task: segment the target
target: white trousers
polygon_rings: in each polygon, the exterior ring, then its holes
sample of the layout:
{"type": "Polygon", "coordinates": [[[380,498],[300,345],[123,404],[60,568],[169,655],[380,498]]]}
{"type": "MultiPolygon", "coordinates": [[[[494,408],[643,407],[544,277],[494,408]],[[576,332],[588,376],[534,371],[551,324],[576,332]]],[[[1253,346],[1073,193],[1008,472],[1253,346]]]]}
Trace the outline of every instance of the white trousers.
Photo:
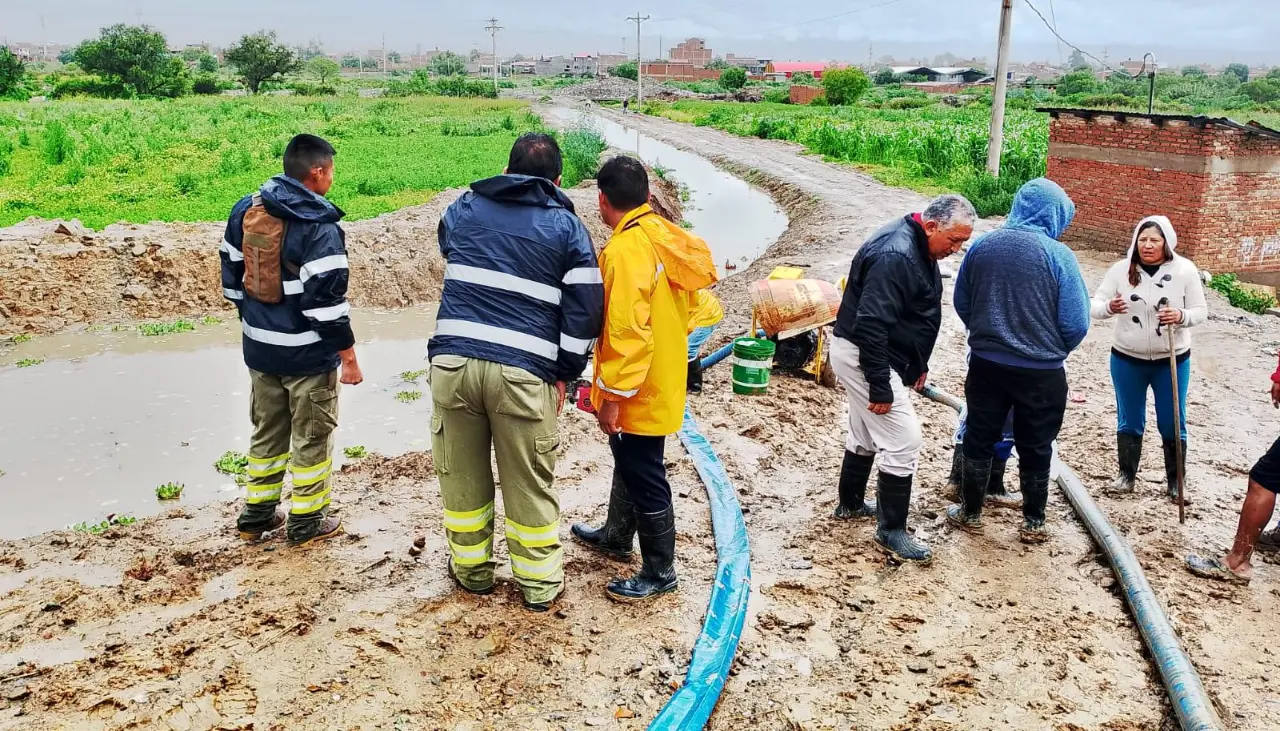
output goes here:
{"type": "Polygon", "coordinates": [[[912,403],[910,392],[896,373],[891,373],[890,379],[894,400],[891,410],[886,414],[880,416],[869,411],[869,385],[859,364],[859,350],[852,342],[838,337],[832,339],[830,355],[834,373],[846,389],[849,399],[849,434],[845,445],[848,450],[860,455],[880,454],[879,470],[898,476],[913,476],[917,468],[917,459],[923,440],[921,428],[912,403]]]}

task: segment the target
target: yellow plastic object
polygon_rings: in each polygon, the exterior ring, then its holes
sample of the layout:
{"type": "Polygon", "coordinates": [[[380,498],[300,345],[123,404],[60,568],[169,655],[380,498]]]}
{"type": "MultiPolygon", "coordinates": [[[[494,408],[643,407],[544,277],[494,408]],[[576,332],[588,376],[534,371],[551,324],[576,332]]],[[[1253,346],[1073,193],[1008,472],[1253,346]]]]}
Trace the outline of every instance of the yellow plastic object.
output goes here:
{"type": "Polygon", "coordinates": [[[838,281],[838,288],[841,293],[843,293],[846,287],[847,281],[847,276],[842,276],[838,281]]]}
{"type": "Polygon", "coordinates": [[[780,266],[774,269],[767,278],[771,280],[795,280],[803,278],[804,274],[804,270],[798,267],[780,266]]]}

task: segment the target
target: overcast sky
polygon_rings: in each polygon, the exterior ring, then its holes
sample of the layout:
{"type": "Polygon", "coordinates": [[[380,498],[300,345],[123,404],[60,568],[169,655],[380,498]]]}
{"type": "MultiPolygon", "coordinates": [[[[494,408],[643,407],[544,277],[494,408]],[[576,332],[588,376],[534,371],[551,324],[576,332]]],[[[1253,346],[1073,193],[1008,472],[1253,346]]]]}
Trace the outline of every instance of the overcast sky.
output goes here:
{"type": "MultiPolygon", "coordinates": [[[[205,41],[222,46],[257,28],[273,28],[288,42],[301,43],[318,38],[330,52],[380,47],[385,32],[387,47],[407,52],[438,47],[462,52],[490,46],[485,19],[495,15],[504,29],[499,34],[500,53],[617,52],[635,53],[635,25],[625,19],[638,11],[653,18],[643,25],[645,57],[658,56],[659,36],[665,49],[688,35],[703,36],[718,56],[726,52],[794,60],[859,60],[886,55],[932,57],[942,53],[993,58],[1000,0],[815,0],[793,4],[776,0],[641,0],[633,10],[601,0],[478,0],[470,3],[439,0],[217,0],[199,4],[166,0],[0,0],[0,40],[74,43],[115,22],[146,23],[165,32],[173,45],[205,41]]],[[[1280,14],[1277,0],[1053,0],[1030,0],[1067,40],[1114,63],[1150,50],[1167,63],[1240,61],[1280,65],[1280,14]]],[[[1058,60],[1059,45],[1025,0],[1014,0],[1013,55],[1016,60],[1058,60]]]]}

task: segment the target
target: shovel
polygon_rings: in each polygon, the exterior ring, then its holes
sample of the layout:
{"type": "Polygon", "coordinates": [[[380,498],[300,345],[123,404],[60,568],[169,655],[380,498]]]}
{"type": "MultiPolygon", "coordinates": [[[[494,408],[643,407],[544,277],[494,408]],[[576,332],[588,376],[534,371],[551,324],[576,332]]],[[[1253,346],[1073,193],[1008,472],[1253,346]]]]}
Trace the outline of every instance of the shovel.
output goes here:
{"type": "MultiPolygon", "coordinates": [[[[1172,391],[1173,421],[1175,430],[1175,445],[1178,512],[1180,524],[1185,524],[1185,503],[1184,486],[1185,480],[1184,467],[1183,444],[1181,436],[1181,409],[1175,347],[1174,325],[1165,326],[1169,349],[1169,362],[1171,371],[1172,391]]],[[[1168,305],[1168,297],[1161,299],[1157,307],[1158,311],[1168,305]]]]}

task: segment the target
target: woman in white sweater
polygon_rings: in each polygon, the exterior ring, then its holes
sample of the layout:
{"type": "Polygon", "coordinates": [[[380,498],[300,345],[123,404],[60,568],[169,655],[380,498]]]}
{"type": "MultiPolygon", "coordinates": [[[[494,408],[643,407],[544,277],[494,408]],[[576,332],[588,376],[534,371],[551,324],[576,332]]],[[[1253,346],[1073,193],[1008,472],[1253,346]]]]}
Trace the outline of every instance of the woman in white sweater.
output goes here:
{"type": "Polygon", "coordinates": [[[1110,365],[1118,412],[1117,445],[1119,472],[1112,489],[1119,492],[1133,491],[1140,458],[1148,389],[1153,393],[1158,427],[1162,439],[1169,496],[1177,498],[1176,438],[1181,440],[1184,459],[1186,451],[1185,407],[1190,373],[1191,328],[1207,320],[1207,304],[1197,266],[1175,253],[1178,237],[1168,217],[1151,215],[1138,223],[1128,255],[1110,268],[1092,299],[1091,314],[1095,320],[1117,319],[1110,365]],[[1175,430],[1169,357],[1169,344],[1166,328],[1173,328],[1178,378],[1179,423],[1175,430]]]}

